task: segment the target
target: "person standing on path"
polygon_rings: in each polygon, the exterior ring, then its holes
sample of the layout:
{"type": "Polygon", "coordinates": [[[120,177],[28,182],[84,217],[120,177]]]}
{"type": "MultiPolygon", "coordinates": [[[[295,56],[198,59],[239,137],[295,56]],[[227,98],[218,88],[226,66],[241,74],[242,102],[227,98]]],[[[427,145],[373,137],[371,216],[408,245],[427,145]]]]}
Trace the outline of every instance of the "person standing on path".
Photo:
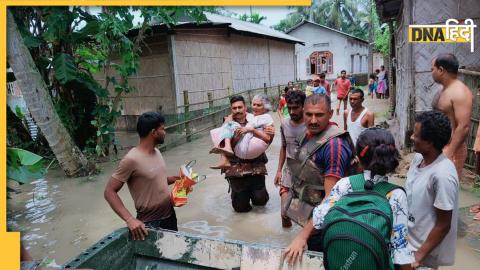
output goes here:
{"type": "Polygon", "coordinates": [[[454,265],[457,234],[459,180],[456,169],[452,161],[445,156],[442,151],[451,138],[451,125],[449,119],[444,113],[437,111],[427,111],[416,116],[415,120],[414,131],[411,137],[416,154],[410,165],[405,186],[407,194],[409,214],[409,241],[415,251],[415,262],[411,264],[413,268],[424,266],[436,269],[440,266],[454,265]]]}
{"type": "Polygon", "coordinates": [[[353,144],[355,145],[358,138],[362,131],[370,127],[374,127],[374,113],[370,111],[365,107],[363,106],[364,96],[364,92],[358,88],[354,88],[351,92],[349,100],[350,104],[352,108],[349,110],[345,110],[343,115],[344,117],[344,129],[348,131],[352,140],[353,144]]]}
{"type": "Polygon", "coordinates": [[[320,79],[319,75],[315,75],[313,82],[313,86],[311,94],[326,94],[327,92],[327,91],[321,84],[321,77],[320,79]]]}
{"type": "MultiPolygon", "coordinates": [[[[265,176],[267,173],[266,164],[268,160],[264,152],[257,158],[249,160],[244,160],[234,156],[230,160],[231,166],[222,170],[231,188],[231,194],[232,206],[236,212],[249,212],[252,208],[250,201],[257,206],[263,206],[269,201],[269,196],[265,184],[265,176]]],[[[247,108],[243,96],[234,96],[230,98],[231,110],[233,120],[242,126],[236,130],[232,142],[233,148],[238,143],[242,135],[247,132],[248,128],[246,126],[248,122],[247,115],[247,108]]],[[[274,135],[274,126],[267,126],[263,131],[273,140],[274,135]]]]}
{"type": "Polygon", "coordinates": [[[134,240],[144,240],[148,233],[145,227],[151,227],[155,229],[165,229],[174,231],[178,231],[176,215],[171,200],[168,185],[172,184],[180,177],[176,176],[167,176],[166,165],[162,155],[156,146],[163,143],[165,138],[165,119],[160,113],[154,112],[146,112],[139,117],[137,124],[137,131],[140,138],[139,144],[128,152],[122,159],[105,187],[104,196],[106,200],[117,215],[125,221],[128,228],[132,234],[134,240]],[[137,214],[135,217],[129,212],[118,195],[118,192],[122,187],[126,183],[134,202],[137,214]]]}
{"type": "Polygon", "coordinates": [[[287,158],[293,158],[297,144],[296,143],[296,138],[305,133],[306,129],[303,116],[303,110],[304,102],[306,97],[304,93],[300,91],[290,91],[285,96],[290,116],[290,119],[281,119],[281,126],[280,128],[282,143],[280,150],[278,167],[274,182],[275,186],[280,187],[279,193],[281,198],[281,209],[282,227],[288,228],[292,226],[291,220],[286,215],[286,204],[289,192],[292,185],[291,172],[288,166],[285,162],[287,158]]]}
{"type": "Polygon", "coordinates": [[[319,76],[320,82],[319,80],[319,85],[325,88],[326,92],[326,95],[331,96],[331,92],[330,85],[326,79],[326,74],[322,72],[319,76]]]}
{"type": "Polygon", "coordinates": [[[339,115],[339,112],[342,101],[344,105],[344,110],[347,110],[347,105],[348,97],[351,87],[351,82],[346,77],[346,70],[342,70],[341,73],[341,77],[336,79],[334,83],[336,87],[338,104],[337,103],[336,114],[339,115]]]}
{"type": "Polygon", "coordinates": [[[454,162],[460,180],[467,155],[467,147],[465,142],[471,125],[471,119],[473,99],[472,93],[468,87],[457,78],[459,63],[455,56],[447,53],[438,55],[432,62],[432,77],[435,82],[441,84],[443,88],[435,95],[432,103],[432,107],[437,110],[441,111],[447,115],[452,125],[452,134],[450,143],[443,148],[443,154],[454,162]]]}
{"type": "Polygon", "coordinates": [[[382,99],[384,99],[386,94],[387,94],[388,89],[387,80],[387,74],[384,66],[382,65],[380,70],[377,76],[378,80],[377,93],[377,98],[382,99]]]}

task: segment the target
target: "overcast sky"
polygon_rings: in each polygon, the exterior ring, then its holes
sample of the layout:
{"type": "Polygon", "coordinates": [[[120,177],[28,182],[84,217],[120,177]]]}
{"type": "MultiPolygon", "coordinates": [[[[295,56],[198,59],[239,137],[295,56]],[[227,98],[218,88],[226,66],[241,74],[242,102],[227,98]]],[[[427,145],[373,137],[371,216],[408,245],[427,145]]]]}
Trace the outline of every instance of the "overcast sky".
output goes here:
{"type": "MultiPolygon", "coordinates": [[[[268,18],[264,20],[261,23],[268,26],[272,26],[278,24],[282,19],[286,18],[288,13],[294,10],[289,10],[287,6],[276,7],[272,7],[252,6],[252,13],[257,13],[268,18]]],[[[238,7],[224,7],[229,11],[231,11],[239,14],[250,13],[250,6],[240,6],[238,7]]]]}

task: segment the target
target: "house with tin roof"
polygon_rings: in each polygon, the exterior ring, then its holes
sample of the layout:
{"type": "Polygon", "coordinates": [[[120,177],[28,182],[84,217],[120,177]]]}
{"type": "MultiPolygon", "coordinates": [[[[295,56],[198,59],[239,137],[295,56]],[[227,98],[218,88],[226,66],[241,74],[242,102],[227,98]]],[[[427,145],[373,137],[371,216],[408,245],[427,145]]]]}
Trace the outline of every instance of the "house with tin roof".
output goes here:
{"type": "MultiPolygon", "coordinates": [[[[152,33],[146,40],[146,44],[142,50],[140,68],[138,73],[129,79],[129,83],[138,90],[128,94],[122,100],[122,117],[119,121],[119,128],[130,126],[127,122],[134,123],[137,117],[146,111],[161,111],[166,114],[175,113],[178,106],[182,106],[184,101],[183,92],[188,91],[189,103],[198,103],[207,100],[207,93],[211,93],[211,98],[219,98],[246,90],[284,84],[295,79],[295,45],[305,43],[300,39],[265,26],[206,12],[207,21],[198,24],[194,22],[181,22],[170,28],[164,25],[155,25],[151,27],[152,33]]],[[[201,109],[202,105],[190,106],[190,110],[201,109]]]]}
{"type": "Polygon", "coordinates": [[[305,42],[304,44],[298,43],[295,46],[295,61],[296,65],[295,76],[296,80],[306,80],[311,78],[316,74],[325,73],[328,79],[334,79],[340,74],[341,70],[345,70],[349,73],[357,74],[362,73],[367,73],[368,69],[368,42],[364,40],[338,30],[331,28],[307,20],[303,20],[290,29],[286,31],[287,34],[305,42]]]}

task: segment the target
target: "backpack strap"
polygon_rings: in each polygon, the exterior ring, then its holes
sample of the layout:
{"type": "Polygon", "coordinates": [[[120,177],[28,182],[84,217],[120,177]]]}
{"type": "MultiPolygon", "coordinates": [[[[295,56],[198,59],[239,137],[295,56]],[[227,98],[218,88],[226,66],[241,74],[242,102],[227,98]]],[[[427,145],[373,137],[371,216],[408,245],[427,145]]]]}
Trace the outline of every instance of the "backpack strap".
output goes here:
{"type": "MultiPolygon", "coordinates": [[[[306,132],[302,133],[297,136],[296,141],[299,148],[306,147],[307,151],[307,159],[311,158],[317,151],[331,139],[336,137],[345,136],[346,138],[350,138],[347,131],[342,130],[335,126],[329,126],[326,130],[315,136],[309,140],[302,146],[303,143],[306,137],[306,132]]],[[[304,163],[307,161],[305,159],[304,163]]]]}
{"type": "Polygon", "coordinates": [[[359,174],[358,174],[350,176],[349,179],[353,191],[356,192],[364,191],[364,185],[365,181],[363,173],[359,174]]]}
{"type": "Polygon", "coordinates": [[[386,182],[381,182],[374,185],[373,190],[374,191],[385,197],[390,192],[396,189],[401,189],[405,192],[404,188],[400,186],[391,183],[384,181],[386,182]]]}

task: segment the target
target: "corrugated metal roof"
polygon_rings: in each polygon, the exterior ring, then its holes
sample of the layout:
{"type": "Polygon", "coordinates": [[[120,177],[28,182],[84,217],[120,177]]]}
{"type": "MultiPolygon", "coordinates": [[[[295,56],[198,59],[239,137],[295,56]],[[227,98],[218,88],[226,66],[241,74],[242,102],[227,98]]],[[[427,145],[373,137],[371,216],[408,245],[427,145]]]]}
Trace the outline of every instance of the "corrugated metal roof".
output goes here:
{"type": "Polygon", "coordinates": [[[237,19],[223,16],[216,14],[205,12],[205,14],[208,20],[213,23],[230,23],[229,27],[237,31],[246,32],[257,35],[261,35],[278,39],[286,40],[291,42],[304,44],[304,41],[301,40],[289,35],[279,31],[273,29],[263,25],[244,21],[237,19]]]}
{"type": "Polygon", "coordinates": [[[296,25],[286,31],[288,33],[289,33],[294,30],[307,23],[313,24],[313,25],[324,28],[328,30],[342,34],[355,39],[359,41],[364,42],[368,44],[368,41],[362,39],[346,33],[329,27],[322,25],[316,23],[308,20],[303,20],[296,25]]]}

